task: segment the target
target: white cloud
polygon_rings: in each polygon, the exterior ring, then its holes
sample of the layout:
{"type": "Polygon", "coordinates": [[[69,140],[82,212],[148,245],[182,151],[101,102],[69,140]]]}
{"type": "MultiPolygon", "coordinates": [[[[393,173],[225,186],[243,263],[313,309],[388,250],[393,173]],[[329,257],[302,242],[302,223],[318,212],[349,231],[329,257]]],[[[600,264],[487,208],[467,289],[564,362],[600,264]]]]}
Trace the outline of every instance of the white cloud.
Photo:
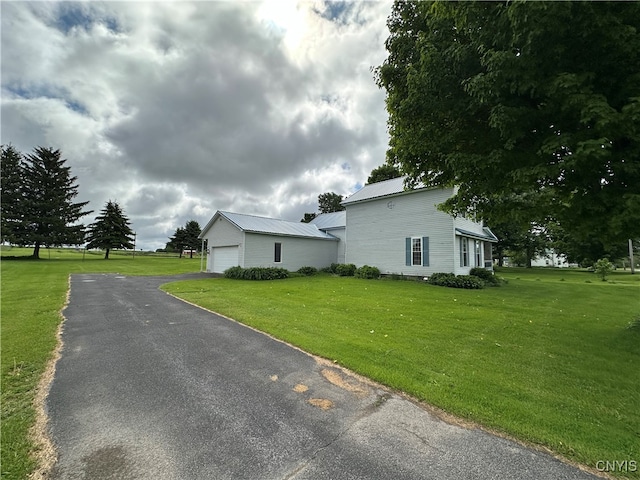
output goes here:
{"type": "Polygon", "coordinates": [[[223,2],[160,2],[2,3],[2,143],[10,143],[25,153],[40,145],[60,148],[78,179],[81,200],[90,200],[92,209],[99,211],[108,199],[117,200],[132,221],[140,248],[160,248],[177,227],[194,218],[204,225],[217,209],[299,220],[304,212],[316,211],[318,194],[330,191],[345,195],[364,182],[370,171],[383,162],[387,143],[384,93],[376,88],[370,68],[385,60],[386,19],[391,4],[379,2],[345,3],[267,1],[263,2],[223,2]]]}

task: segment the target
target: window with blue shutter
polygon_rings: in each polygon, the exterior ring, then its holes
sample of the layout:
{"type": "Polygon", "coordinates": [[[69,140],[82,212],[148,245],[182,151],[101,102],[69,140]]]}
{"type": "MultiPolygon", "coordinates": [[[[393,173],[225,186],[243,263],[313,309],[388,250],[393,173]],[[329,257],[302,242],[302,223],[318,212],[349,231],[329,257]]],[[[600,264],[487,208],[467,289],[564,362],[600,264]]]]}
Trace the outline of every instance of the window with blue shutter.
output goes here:
{"type": "Polygon", "coordinates": [[[429,266],[429,237],[407,237],[405,240],[406,266],[429,266]]]}
{"type": "Polygon", "coordinates": [[[406,262],[406,266],[411,266],[412,262],[411,243],[411,238],[407,237],[405,240],[406,262]]]}
{"type": "Polygon", "coordinates": [[[422,237],[422,266],[429,266],[429,237],[422,237]]]}

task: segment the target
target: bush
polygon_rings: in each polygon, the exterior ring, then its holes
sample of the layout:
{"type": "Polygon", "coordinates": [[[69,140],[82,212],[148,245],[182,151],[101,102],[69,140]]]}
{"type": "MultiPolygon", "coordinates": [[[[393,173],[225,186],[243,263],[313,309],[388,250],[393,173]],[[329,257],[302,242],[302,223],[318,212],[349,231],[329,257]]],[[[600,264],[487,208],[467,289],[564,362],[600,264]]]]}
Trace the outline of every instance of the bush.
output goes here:
{"type": "Polygon", "coordinates": [[[354,276],[356,270],[356,266],[353,264],[338,264],[335,270],[337,270],[334,272],[340,276],[354,276]]]}
{"type": "Polygon", "coordinates": [[[312,276],[318,273],[318,272],[317,268],[310,266],[304,266],[297,270],[297,273],[299,273],[305,276],[312,276]]]}
{"type": "Polygon", "coordinates": [[[233,266],[235,267],[231,267],[224,271],[224,275],[226,278],[237,279],[242,279],[244,270],[242,267],[238,266],[233,266]]]}
{"type": "Polygon", "coordinates": [[[500,281],[498,277],[497,277],[490,271],[486,269],[479,267],[475,267],[470,270],[470,275],[479,278],[489,285],[496,286],[500,285],[500,281]]]}
{"type": "Polygon", "coordinates": [[[244,269],[244,268],[237,266],[225,270],[224,274],[226,278],[248,280],[271,280],[287,278],[289,276],[289,272],[285,269],[272,267],[252,267],[244,269]]]}
{"type": "Polygon", "coordinates": [[[602,281],[606,281],[606,277],[614,270],[614,266],[608,259],[604,258],[598,260],[594,265],[594,270],[597,275],[601,277],[602,281]]]}
{"type": "Polygon", "coordinates": [[[380,276],[380,270],[376,267],[365,265],[355,270],[355,277],[359,278],[368,279],[378,279],[380,276]]]}
{"type": "Polygon", "coordinates": [[[337,274],[337,269],[339,265],[340,264],[334,263],[333,263],[328,267],[326,267],[320,270],[323,272],[333,274],[337,274]]]}
{"type": "Polygon", "coordinates": [[[452,273],[433,273],[428,279],[429,284],[453,288],[474,289],[483,289],[486,283],[481,279],[475,276],[469,275],[464,275],[456,276],[452,273]]]}

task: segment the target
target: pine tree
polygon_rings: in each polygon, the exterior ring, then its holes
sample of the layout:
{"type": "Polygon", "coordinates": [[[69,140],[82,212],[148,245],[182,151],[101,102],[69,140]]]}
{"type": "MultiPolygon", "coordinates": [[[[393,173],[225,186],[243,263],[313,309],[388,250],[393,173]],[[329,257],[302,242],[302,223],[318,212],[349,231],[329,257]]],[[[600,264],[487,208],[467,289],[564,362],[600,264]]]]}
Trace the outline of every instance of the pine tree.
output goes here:
{"type": "Polygon", "coordinates": [[[105,207],[96,218],[95,222],[89,225],[87,235],[87,249],[98,248],[105,250],[105,259],[109,258],[110,250],[118,248],[130,249],[134,248],[133,241],[133,237],[134,233],[130,227],[129,221],[118,204],[110,200],[106,203],[105,207]]]}
{"type": "Polygon", "coordinates": [[[20,209],[23,205],[22,198],[22,185],[23,181],[22,156],[12,145],[4,146],[1,147],[1,157],[0,164],[1,170],[0,179],[1,183],[0,192],[1,222],[0,231],[2,241],[14,242],[14,232],[16,225],[20,222],[22,215],[20,209]]]}
{"type": "Polygon", "coordinates": [[[33,258],[39,258],[40,246],[79,245],[84,239],[84,226],[77,223],[79,219],[92,211],[82,211],[89,202],[72,203],[77,194],[76,177],[71,176],[70,167],[64,165],[66,160],[61,158],[61,151],[50,148],[36,147],[33,154],[26,155],[22,165],[23,185],[21,198],[20,217],[12,232],[16,242],[23,245],[34,245],[33,258]]]}

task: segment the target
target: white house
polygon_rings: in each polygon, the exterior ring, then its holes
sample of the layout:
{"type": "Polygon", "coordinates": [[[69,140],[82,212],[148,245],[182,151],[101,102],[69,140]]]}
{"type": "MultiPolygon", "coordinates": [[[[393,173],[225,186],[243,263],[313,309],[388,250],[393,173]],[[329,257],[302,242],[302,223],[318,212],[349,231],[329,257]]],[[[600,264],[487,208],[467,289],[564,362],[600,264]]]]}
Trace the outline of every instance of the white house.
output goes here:
{"type": "Polygon", "coordinates": [[[365,186],[342,202],[346,209],[346,261],[360,266],[366,264],[378,267],[383,274],[393,273],[414,276],[427,276],[436,272],[449,272],[457,274],[468,274],[472,267],[492,268],[491,244],[497,242],[495,235],[481,223],[468,218],[454,217],[437,209],[437,205],[443,202],[455,194],[454,188],[417,188],[405,191],[403,177],[365,186]]]}
{"type": "Polygon", "coordinates": [[[369,265],[378,267],[383,274],[395,273],[410,276],[427,276],[436,272],[451,272],[457,274],[468,274],[471,268],[478,266],[488,268],[492,267],[491,244],[498,241],[495,235],[480,222],[465,218],[456,218],[438,210],[436,206],[455,194],[454,188],[419,188],[404,190],[404,177],[367,185],[343,201],[345,211],[319,215],[309,224],[217,211],[199,236],[208,243],[206,271],[220,273],[232,266],[277,266],[293,271],[303,266],[325,267],[333,263],[352,263],[358,266],[369,265]]]}

